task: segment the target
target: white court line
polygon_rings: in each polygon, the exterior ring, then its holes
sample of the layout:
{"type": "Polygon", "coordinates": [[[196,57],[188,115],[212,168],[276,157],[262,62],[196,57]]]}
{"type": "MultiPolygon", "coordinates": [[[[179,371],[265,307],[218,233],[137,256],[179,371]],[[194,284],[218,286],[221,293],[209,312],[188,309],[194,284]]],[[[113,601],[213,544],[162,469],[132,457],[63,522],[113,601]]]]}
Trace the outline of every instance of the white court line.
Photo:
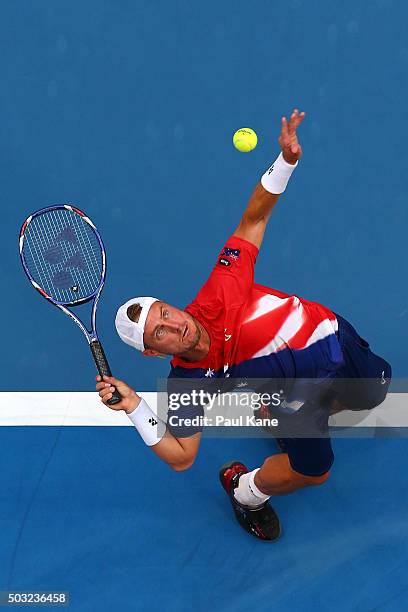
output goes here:
{"type": "MultiPolygon", "coordinates": [[[[133,426],[124,411],[114,411],[108,408],[101,403],[98,396],[95,392],[0,392],[0,426],[133,426]]],[[[140,393],[140,397],[144,397],[154,411],[156,404],[156,393],[140,393]]]]}
{"type": "MultiPolygon", "coordinates": [[[[0,392],[0,426],[132,426],[127,416],[121,411],[113,411],[102,404],[96,392],[0,392]]],[[[390,393],[382,404],[373,410],[357,412],[343,411],[330,418],[330,426],[337,427],[388,427],[393,428],[408,427],[408,393],[390,393]]],[[[157,392],[140,392],[141,396],[148,402],[153,411],[157,412],[157,392]]]]}

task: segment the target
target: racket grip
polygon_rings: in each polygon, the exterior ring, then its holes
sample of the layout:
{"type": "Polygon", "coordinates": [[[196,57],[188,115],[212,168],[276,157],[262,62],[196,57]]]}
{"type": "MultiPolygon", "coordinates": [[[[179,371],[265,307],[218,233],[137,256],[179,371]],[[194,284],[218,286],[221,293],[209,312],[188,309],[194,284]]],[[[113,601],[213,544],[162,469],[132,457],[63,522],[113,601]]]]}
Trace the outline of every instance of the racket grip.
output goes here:
{"type": "MultiPolygon", "coordinates": [[[[95,340],[90,342],[90,346],[91,350],[98,372],[101,377],[106,376],[112,376],[112,374],[106,357],[102,346],[99,341],[95,340]]],[[[113,405],[121,401],[122,397],[116,388],[111,397],[107,402],[109,405],[113,405]]]]}

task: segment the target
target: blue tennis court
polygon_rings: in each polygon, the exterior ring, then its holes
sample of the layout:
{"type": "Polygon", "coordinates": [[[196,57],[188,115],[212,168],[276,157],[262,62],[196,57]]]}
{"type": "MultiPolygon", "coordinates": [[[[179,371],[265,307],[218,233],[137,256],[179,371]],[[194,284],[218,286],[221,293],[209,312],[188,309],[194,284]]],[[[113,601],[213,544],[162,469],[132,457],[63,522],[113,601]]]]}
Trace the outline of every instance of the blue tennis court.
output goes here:
{"type": "Polygon", "coordinates": [[[242,457],[252,466],[258,465],[268,451],[268,440],[204,440],[202,451],[193,470],[180,474],[173,473],[155,458],[151,458],[133,430],[128,428],[2,428],[1,445],[4,464],[2,504],[2,560],[0,578],[2,586],[10,580],[10,588],[70,590],[73,610],[152,609],[186,610],[190,609],[243,610],[253,605],[263,610],[274,609],[373,610],[403,610],[405,605],[407,532],[404,511],[407,501],[407,477],[401,467],[407,441],[378,439],[336,440],[335,447],[337,461],[333,476],[324,488],[307,490],[273,500],[285,528],[282,538],[274,544],[261,543],[248,536],[232,519],[230,508],[217,480],[219,465],[227,458],[242,457]]]}
{"type": "Polygon", "coordinates": [[[3,1],[0,28],[0,62],[2,78],[0,141],[2,204],[0,264],[3,286],[1,306],[3,350],[0,389],[0,454],[2,470],[0,502],[0,591],[70,591],[71,610],[248,610],[405,610],[407,585],[407,430],[374,430],[370,436],[333,440],[336,461],[328,483],[272,500],[284,526],[281,539],[270,545],[256,541],[238,527],[218,480],[219,465],[236,457],[254,468],[276,449],[269,439],[204,439],[196,464],[187,472],[175,473],[150,453],[132,427],[107,425],[91,405],[95,370],[81,332],[32,290],[20,266],[17,241],[20,225],[31,211],[56,203],[73,203],[90,215],[102,233],[108,254],[107,281],[98,312],[98,328],[114,373],[142,392],[155,392],[158,379],[168,376],[168,360],[142,358],[119,341],[113,322],[117,306],[134,295],[157,295],[183,308],[207,279],[221,246],[234,230],[254,186],[278,152],[279,118],[296,106],[308,112],[301,133],[304,154],[295,178],[273,214],[256,268],[256,281],[321,302],[351,320],[376,350],[392,364],[395,382],[407,377],[408,280],[405,273],[407,212],[405,167],[408,160],[406,111],[408,50],[406,36],[407,6],[394,0],[303,2],[207,2],[126,0],[13,2],[3,1]],[[256,130],[260,144],[249,154],[241,154],[232,147],[232,133],[244,125],[256,130]]]}

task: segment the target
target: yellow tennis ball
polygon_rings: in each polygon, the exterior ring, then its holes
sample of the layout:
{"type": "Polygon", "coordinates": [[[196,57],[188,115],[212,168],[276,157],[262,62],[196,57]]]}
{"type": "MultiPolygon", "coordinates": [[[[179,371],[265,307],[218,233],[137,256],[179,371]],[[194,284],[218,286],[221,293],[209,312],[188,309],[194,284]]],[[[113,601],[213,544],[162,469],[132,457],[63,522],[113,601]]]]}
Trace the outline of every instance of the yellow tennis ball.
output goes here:
{"type": "Polygon", "coordinates": [[[250,128],[239,128],[235,133],[233,137],[233,143],[236,149],[237,149],[241,152],[248,152],[252,150],[257,146],[258,138],[256,132],[250,128]]]}

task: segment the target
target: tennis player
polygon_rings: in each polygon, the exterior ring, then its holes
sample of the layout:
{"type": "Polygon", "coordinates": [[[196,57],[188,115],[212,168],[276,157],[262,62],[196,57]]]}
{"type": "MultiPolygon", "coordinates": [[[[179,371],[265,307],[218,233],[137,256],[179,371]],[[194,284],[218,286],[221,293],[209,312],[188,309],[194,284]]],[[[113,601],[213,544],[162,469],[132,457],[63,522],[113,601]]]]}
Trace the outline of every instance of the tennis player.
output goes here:
{"type": "MultiPolygon", "coordinates": [[[[295,109],[289,119],[282,117],[279,141],[282,152],[261,178],[234,233],[226,242],[207,281],[190,304],[183,310],[153,297],[135,297],[119,307],[115,321],[118,334],[124,342],[148,356],[173,355],[169,382],[199,378],[206,383],[213,379],[295,379],[328,380],[357,379],[361,384],[353,397],[341,397],[341,390],[319,416],[322,436],[290,436],[281,441],[281,453],[268,456],[261,467],[250,470],[240,461],[230,461],[221,468],[220,477],[239,522],[247,531],[261,540],[274,541],[280,534],[279,520],[269,501],[271,496],[290,493],[307,486],[320,485],[327,481],[334,458],[327,425],[330,410],[335,405],[352,409],[372,408],[384,400],[390,383],[391,367],[386,361],[372,352],[368,344],[345,319],[319,304],[254,283],[254,269],[256,260],[272,210],[283,192],[303,153],[296,133],[306,114],[295,109]]],[[[185,470],[192,466],[199,448],[202,424],[192,426],[195,416],[202,413],[202,407],[186,404],[168,418],[160,434],[157,424],[160,418],[132,388],[114,377],[97,378],[96,388],[105,405],[117,387],[123,401],[109,408],[126,412],[146,444],[164,461],[177,471],[185,470]]],[[[298,419],[311,402],[294,401],[287,404],[292,412],[290,418],[298,419]]]]}

